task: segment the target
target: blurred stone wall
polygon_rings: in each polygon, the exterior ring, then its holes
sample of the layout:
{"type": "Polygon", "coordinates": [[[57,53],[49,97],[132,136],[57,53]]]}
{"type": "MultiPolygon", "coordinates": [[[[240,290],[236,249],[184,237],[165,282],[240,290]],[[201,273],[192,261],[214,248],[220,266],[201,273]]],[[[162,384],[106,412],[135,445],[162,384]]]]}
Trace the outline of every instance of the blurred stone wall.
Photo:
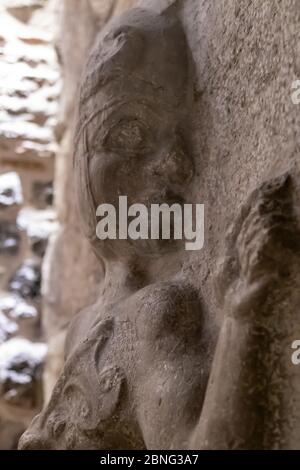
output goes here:
{"type": "Polygon", "coordinates": [[[19,435],[43,404],[42,369],[46,352],[41,325],[41,267],[49,236],[57,229],[56,215],[53,206],[53,192],[54,164],[57,147],[55,136],[56,120],[60,88],[59,71],[55,50],[52,43],[52,21],[55,10],[53,1],[50,11],[47,1],[2,1],[0,5],[0,202],[0,449],[15,448],[19,435]]]}

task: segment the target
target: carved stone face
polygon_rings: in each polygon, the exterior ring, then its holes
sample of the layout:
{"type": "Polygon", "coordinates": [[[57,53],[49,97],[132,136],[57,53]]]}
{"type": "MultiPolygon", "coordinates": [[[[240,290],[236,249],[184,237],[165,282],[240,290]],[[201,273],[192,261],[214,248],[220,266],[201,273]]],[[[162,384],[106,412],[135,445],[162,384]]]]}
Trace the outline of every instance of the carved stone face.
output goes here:
{"type": "MultiPolygon", "coordinates": [[[[165,17],[136,9],[124,15],[101,34],[90,57],[82,84],[80,101],[76,151],[76,164],[80,209],[83,215],[88,237],[101,250],[99,241],[95,240],[96,208],[101,203],[111,203],[117,208],[119,196],[128,196],[128,204],[143,203],[149,208],[152,203],[165,203],[184,202],[187,189],[193,175],[193,166],[189,155],[187,138],[191,88],[191,63],[183,31],[178,23],[165,17]]],[[[109,251],[123,255],[132,249],[132,241],[108,241],[105,247],[106,256],[109,251]]],[[[145,241],[135,242],[134,252],[139,247],[145,250],[145,241]]]]}

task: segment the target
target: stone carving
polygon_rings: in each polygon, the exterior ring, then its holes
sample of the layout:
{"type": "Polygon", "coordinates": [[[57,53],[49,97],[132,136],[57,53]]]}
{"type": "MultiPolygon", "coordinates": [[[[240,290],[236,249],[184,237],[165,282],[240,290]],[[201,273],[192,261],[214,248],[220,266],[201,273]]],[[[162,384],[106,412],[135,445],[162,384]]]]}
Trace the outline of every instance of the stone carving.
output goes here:
{"type": "Polygon", "coordinates": [[[205,320],[199,296],[180,273],[181,247],[174,241],[117,240],[101,242],[96,238],[96,206],[103,202],[116,203],[119,194],[128,194],[128,203],[141,202],[148,206],[154,202],[184,202],[193,173],[193,163],[188,150],[186,133],[191,101],[192,65],[183,30],[176,19],[136,9],[116,20],[102,32],[89,59],[81,90],[76,145],[75,168],[80,207],[86,233],[105,268],[105,278],[102,295],[97,304],[80,313],[71,325],[66,343],[66,363],[49,404],[21,439],[20,448],[101,448],[122,449],[187,447],[188,437],[200,410],[206,384],[209,356],[206,345],[205,320]],[[176,401],[178,412],[173,412],[176,401]]]}
{"type": "Polygon", "coordinates": [[[271,180],[252,193],[228,235],[227,252],[216,277],[216,290],[224,315],[213,362],[210,357],[214,343],[204,302],[185,277],[182,268],[183,252],[178,241],[100,240],[96,238],[96,207],[103,202],[117,205],[118,195],[128,195],[128,203],[182,202],[187,201],[194,168],[189,149],[188,126],[191,110],[193,67],[184,33],[179,23],[167,13],[156,15],[145,10],[134,9],[110,23],[99,36],[88,62],[81,89],[77,132],[75,142],[75,169],[80,211],[83,218],[85,232],[104,267],[105,277],[99,301],[78,314],[70,326],[66,344],[66,364],[49,403],[20,440],[20,449],[151,449],[288,447],[291,441],[289,434],[296,412],[291,414],[281,374],[289,375],[282,360],[275,366],[278,352],[291,327],[282,316],[282,308],[288,309],[288,318],[294,326],[296,295],[293,303],[287,300],[297,282],[294,273],[300,249],[299,227],[294,208],[294,192],[290,175],[285,175],[271,180]]]}
{"type": "Polygon", "coordinates": [[[155,202],[182,202],[193,174],[193,163],[189,156],[186,138],[192,94],[192,64],[183,31],[176,21],[135,8],[130,13],[111,23],[109,29],[104,29],[89,59],[80,97],[80,112],[75,145],[77,149],[76,167],[77,187],[80,192],[80,211],[84,218],[86,233],[98,254],[104,251],[104,257],[125,258],[139,254],[146,249],[152,251],[165,249],[165,245],[147,247],[135,243],[131,246],[125,241],[101,244],[96,236],[96,207],[103,202],[117,206],[119,194],[127,195],[129,205],[135,202],[143,203],[147,206],[155,202]]]}
{"type": "Polygon", "coordinates": [[[299,426],[300,422],[300,412],[298,395],[299,379],[290,362],[291,340],[299,328],[300,281],[299,272],[300,238],[299,215],[296,210],[292,175],[288,173],[268,181],[252,193],[228,233],[226,255],[221,261],[216,279],[216,290],[224,312],[224,316],[201,417],[191,444],[191,448],[206,449],[261,449],[300,448],[299,426]]]}

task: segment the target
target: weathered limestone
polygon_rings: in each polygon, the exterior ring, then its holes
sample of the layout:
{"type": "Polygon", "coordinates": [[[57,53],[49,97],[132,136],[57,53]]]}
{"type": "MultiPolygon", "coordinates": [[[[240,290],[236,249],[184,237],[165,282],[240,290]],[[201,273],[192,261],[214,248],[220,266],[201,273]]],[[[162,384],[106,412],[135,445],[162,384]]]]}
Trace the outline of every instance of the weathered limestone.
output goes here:
{"type": "Polygon", "coordinates": [[[57,149],[54,130],[56,124],[57,102],[59,91],[58,73],[55,52],[51,42],[51,35],[41,28],[32,27],[31,22],[37,12],[42,13],[45,2],[19,1],[1,2],[0,13],[1,110],[0,115],[0,383],[0,448],[15,449],[20,435],[43,404],[42,379],[42,369],[45,358],[45,344],[37,345],[41,338],[41,311],[40,280],[41,264],[50,233],[55,229],[53,220],[48,221],[45,210],[51,203],[51,183],[53,179],[54,156],[57,149]],[[32,215],[38,212],[40,216],[38,223],[32,215]],[[39,345],[44,354],[36,353],[39,345]]]}
{"type": "MultiPolygon", "coordinates": [[[[97,302],[81,311],[70,326],[66,343],[66,361],[49,403],[21,438],[20,447],[24,449],[135,449],[139,448],[254,449],[300,448],[300,430],[299,373],[290,360],[292,339],[299,338],[300,276],[299,266],[300,246],[299,111],[290,98],[292,82],[300,71],[297,52],[299,45],[299,6],[296,0],[283,3],[233,0],[216,2],[187,0],[140,2],[144,9],[134,10],[113,21],[100,32],[91,52],[81,86],[74,160],[80,211],[86,235],[98,257],[103,282],[99,285],[97,302]],[[102,202],[114,202],[121,192],[133,202],[173,201],[173,197],[206,204],[206,239],[202,252],[188,253],[172,242],[167,246],[159,241],[146,243],[128,240],[100,242],[95,235],[95,207],[102,202]]],[[[65,245],[61,245],[62,255],[66,252],[69,221],[65,220],[65,245]]],[[[85,13],[94,17],[90,3],[85,13]]]]}
{"type": "Polygon", "coordinates": [[[52,399],[33,427],[22,439],[22,448],[160,448],[187,447],[191,428],[199,412],[207,379],[209,356],[207,352],[208,335],[204,333],[206,321],[198,295],[189,285],[180,271],[181,250],[175,242],[156,241],[107,241],[103,243],[95,238],[96,206],[105,201],[116,202],[119,193],[128,193],[129,203],[142,202],[148,205],[156,201],[185,201],[193,174],[193,163],[188,152],[188,117],[191,113],[193,66],[182,28],[173,16],[161,16],[142,10],[132,10],[106,27],[98,38],[88,61],[81,88],[78,120],[75,141],[75,167],[80,208],[86,234],[104,265],[105,276],[102,295],[93,307],[88,308],[73,321],[67,342],[66,353],[67,360],[63,373],[54,389],[52,399]],[[180,412],[174,415],[172,405],[176,396],[180,412]],[[106,106],[110,111],[101,126],[106,106]]]}

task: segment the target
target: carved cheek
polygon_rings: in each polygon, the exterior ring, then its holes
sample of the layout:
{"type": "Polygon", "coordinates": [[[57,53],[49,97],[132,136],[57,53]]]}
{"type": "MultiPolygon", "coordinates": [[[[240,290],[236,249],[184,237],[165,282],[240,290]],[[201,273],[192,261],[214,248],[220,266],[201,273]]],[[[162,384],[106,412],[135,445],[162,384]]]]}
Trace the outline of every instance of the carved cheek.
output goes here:
{"type": "Polygon", "coordinates": [[[142,155],[133,156],[123,155],[120,150],[119,153],[101,154],[95,155],[91,160],[89,165],[90,181],[92,194],[96,205],[103,203],[110,203],[118,205],[118,196],[127,195],[130,201],[131,197],[133,202],[139,202],[138,196],[143,193],[146,186],[152,185],[145,159],[142,155]]]}
{"type": "Polygon", "coordinates": [[[118,192],[119,181],[118,177],[120,166],[120,162],[118,157],[114,155],[99,154],[94,155],[90,160],[89,165],[89,176],[92,194],[96,205],[107,202],[109,203],[113,202],[115,196],[118,192]]]}

